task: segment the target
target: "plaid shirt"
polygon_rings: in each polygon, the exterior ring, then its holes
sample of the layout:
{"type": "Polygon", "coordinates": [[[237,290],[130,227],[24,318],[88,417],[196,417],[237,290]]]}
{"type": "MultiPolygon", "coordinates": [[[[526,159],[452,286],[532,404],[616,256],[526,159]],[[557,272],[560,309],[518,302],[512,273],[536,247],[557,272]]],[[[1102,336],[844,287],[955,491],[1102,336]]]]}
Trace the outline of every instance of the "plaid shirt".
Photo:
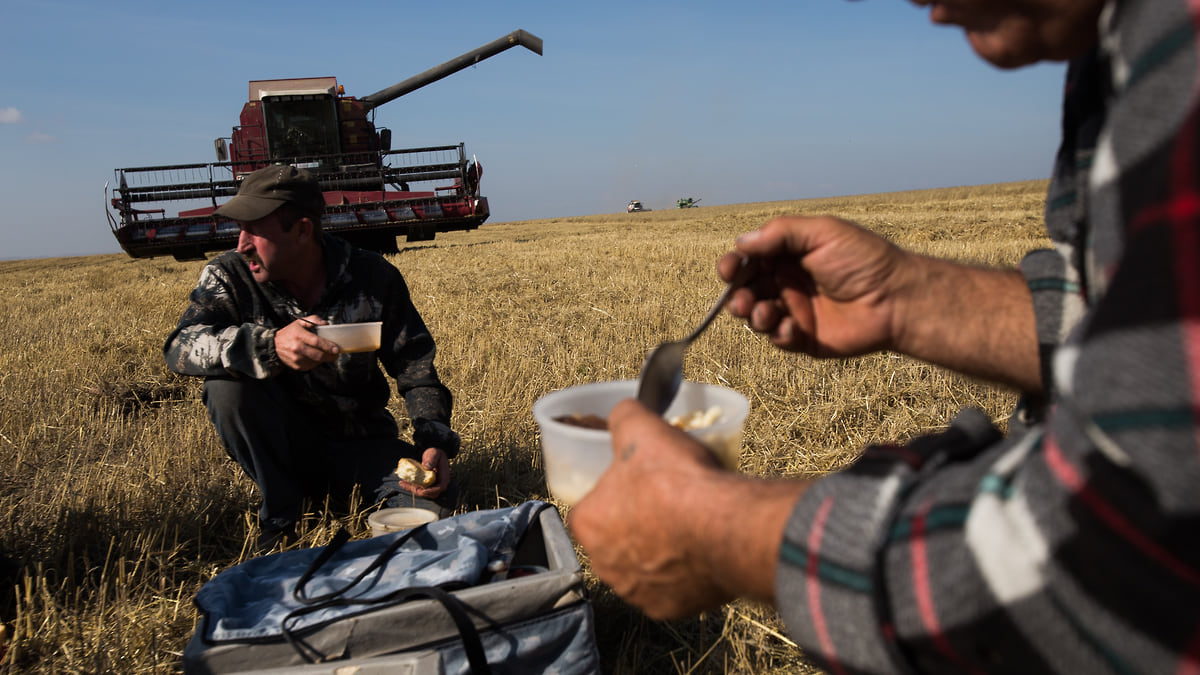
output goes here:
{"type": "Polygon", "coordinates": [[[798,504],[785,534],[778,571],[776,598],[791,635],[830,672],[1182,673],[1200,671],[1200,529],[1200,378],[1200,110],[1197,99],[1199,5],[1178,0],[1119,0],[1104,9],[1099,47],[1069,67],[1064,107],[1063,139],[1046,205],[1046,222],[1056,249],[1031,253],[1021,264],[1033,294],[1044,368],[1044,403],[1024,400],[1004,438],[979,411],[964,411],[943,434],[923,437],[903,447],[873,447],[850,469],[815,483],[798,504]]]}
{"type": "Polygon", "coordinates": [[[176,373],[193,376],[248,378],[286,378],[299,403],[328,429],[339,429],[343,438],[394,438],[398,433],[397,423],[386,408],[391,392],[380,364],[395,380],[413,424],[413,443],[420,448],[439,447],[453,458],[459,447],[459,436],[448,427],[452,404],[451,392],[440,382],[434,365],[435,343],[413,304],[401,273],[380,255],[353,247],[339,238],[324,235],[323,244],[328,283],[316,306],[308,310],[275,284],[256,282],[243,258],[233,250],[219,255],[206,265],[190,297],[191,303],[163,347],[166,364],[176,373]],[[277,330],[308,314],[316,314],[330,323],[382,321],[382,346],[377,352],[348,354],[303,373],[285,367],[275,352],[274,339],[277,330]]]}

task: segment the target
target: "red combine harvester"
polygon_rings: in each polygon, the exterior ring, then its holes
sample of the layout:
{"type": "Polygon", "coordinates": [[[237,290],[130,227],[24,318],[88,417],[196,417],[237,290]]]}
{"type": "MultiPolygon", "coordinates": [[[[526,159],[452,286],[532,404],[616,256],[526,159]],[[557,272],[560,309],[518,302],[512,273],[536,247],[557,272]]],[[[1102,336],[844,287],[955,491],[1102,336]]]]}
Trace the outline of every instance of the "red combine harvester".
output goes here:
{"type": "Polygon", "coordinates": [[[390,129],[374,127],[375,108],[519,44],[541,56],[543,40],[523,30],[519,30],[378,92],[359,98],[346,96],[334,77],[250,81],[248,101],[230,138],[216,138],[217,163],[115,169],[113,196],[105,184],[106,216],[121,247],[133,258],[173,255],[177,260],[202,259],[209,252],[234,248],[240,231],[236,223],[213,216],[215,208],[235,194],[244,175],[270,164],[291,164],[317,172],[325,194],[324,229],[360,246],[385,253],[396,253],[398,235],[412,241],[432,240],[438,232],[475,229],[489,217],[488,201],[478,193],[482,168],[477,160],[468,161],[463,144],[392,150],[390,129]]]}

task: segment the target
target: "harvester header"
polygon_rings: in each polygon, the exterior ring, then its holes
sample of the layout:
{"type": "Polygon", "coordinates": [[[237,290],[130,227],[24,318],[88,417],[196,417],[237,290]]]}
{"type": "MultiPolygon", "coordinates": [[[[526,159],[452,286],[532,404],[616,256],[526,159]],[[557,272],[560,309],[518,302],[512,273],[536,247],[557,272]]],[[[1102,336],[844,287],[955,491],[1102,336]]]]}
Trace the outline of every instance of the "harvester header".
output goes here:
{"type": "Polygon", "coordinates": [[[478,190],[483,166],[472,156],[469,160],[463,144],[391,150],[391,130],[374,126],[375,108],[510,48],[520,45],[541,56],[542,40],[520,29],[449,61],[360,99],[345,94],[335,77],[309,77],[250,81],[240,120],[230,136],[213,141],[218,162],[116,169],[111,199],[106,183],[106,217],[121,247],[132,257],[171,255],[181,260],[202,258],[209,252],[236,247],[239,225],[212,214],[217,207],[235,194],[244,175],[270,164],[290,164],[315,171],[324,191],[326,206],[322,221],[325,230],[379,252],[396,252],[398,235],[411,241],[432,240],[437,232],[474,229],[489,217],[488,201],[478,190]]]}

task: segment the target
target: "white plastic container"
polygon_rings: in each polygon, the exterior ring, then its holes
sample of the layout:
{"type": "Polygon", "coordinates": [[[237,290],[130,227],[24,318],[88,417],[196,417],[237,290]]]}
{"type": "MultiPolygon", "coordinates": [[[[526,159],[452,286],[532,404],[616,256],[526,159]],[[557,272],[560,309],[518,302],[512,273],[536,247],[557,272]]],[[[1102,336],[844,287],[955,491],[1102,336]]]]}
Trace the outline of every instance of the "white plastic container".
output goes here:
{"type": "Polygon", "coordinates": [[[337,343],[344,353],[351,353],[366,352],[378,350],[381,345],[381,332],[382,322],[363,322],[340,324],[320,325],[316,327],[317,334],[321,337],[337,343]]]}
{"type": "Polygon", "coordinates": [[[368,523],[373,537],[398,532],[403,532],[439,519],[436,513],[426,509],[411,507],[383,508],[368,515],[368,523]]]}
{"type": "MultiPolygon", "coordinates": [[[[555,418],[574,415],[594,415],[606,419],[618,401],[636,396],[637,380],[623,380],[588,384],[555,391],[540,398],[533,406],[533,415],[539,427],[547,486],[556,499],[571,506],[588,493],[612,461],[611,435],[607,430],[590,429],[559,421],[555,418]]],[[[666,420],[715,407],[719,409],[719,416],[710,426],[686,431],[713,452],[727,470],[736,470],[741,448],[745,420],[749,410],[749,399],[734,390],[714,385],[684,381],[676,398],[663,416],[666,420]]]]}

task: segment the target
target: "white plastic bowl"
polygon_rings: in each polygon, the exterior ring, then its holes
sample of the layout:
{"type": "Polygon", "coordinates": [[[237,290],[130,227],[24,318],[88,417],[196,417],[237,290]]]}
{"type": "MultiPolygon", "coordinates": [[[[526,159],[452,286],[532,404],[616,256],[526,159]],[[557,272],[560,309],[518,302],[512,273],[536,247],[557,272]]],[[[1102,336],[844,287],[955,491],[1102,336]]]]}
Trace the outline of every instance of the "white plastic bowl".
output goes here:
{"type": "Polygon", "coordinates": [[[411,507],[383,508],[368,515],[368,523],[373,537],[398,532],[403,532],[434,521],[438,519],[438,515],[431,511],[426,509],[411,507]]]}
{"type": "Polygon", "coordinates": [[[337,343],[344,353],[351,353],[366,352],[378,350],[381,345],[381,330],[382,322],[364,322],[360,323],[354,323],[323,325],[317,326],[316,331],[319,336],[337,343]]]}
{"type": "MultiPolygon", "coordinates": [[[[533,415],[539,427],[547,486],[556,499],[572,506],[590,490],[612,461],[611,435],[607,430],[586,428],[555,420],[560,417],[575,415],[594,415],[606,419],[618,401],[636,396],[637,380],[620,380],[581,385],[551,392],[540,398],[533,406],[533,415]]],[[[720,386],[684,381],[676,398],[663,416],[668,419],[717,406],[722,414],[712,425],[687,432],[713,452],[727,470],[737,470],[745,421],[749,408],[749,400],[740,393],[720,386]]]]}

